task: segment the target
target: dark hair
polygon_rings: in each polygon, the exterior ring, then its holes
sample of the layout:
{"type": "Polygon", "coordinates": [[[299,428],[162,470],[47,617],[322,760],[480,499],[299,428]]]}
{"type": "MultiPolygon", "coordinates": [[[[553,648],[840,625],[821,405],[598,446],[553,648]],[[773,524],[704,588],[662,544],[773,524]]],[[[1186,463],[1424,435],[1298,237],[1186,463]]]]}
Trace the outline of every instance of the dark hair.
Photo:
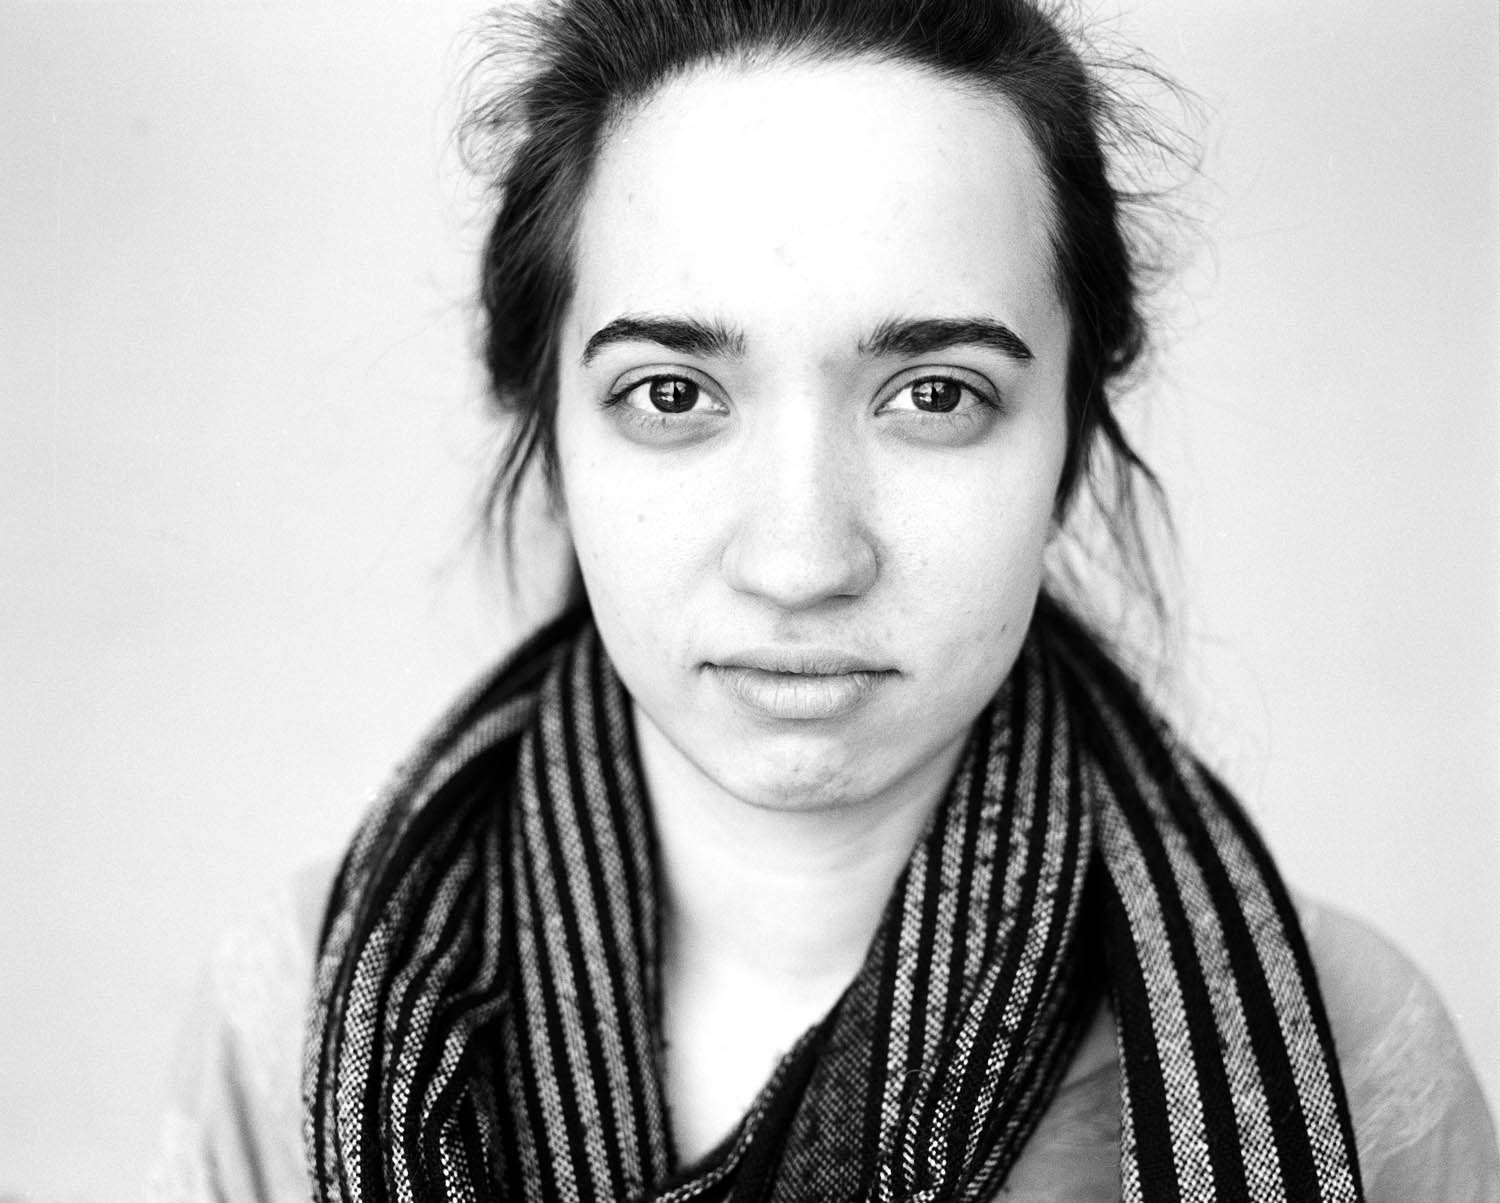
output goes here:
{"type": "Polygon", "coordinates": [[[493,45],[505,82],[472,112],[466,131],[487,157],[500,204],[483,253],[484,356],[494,400],[515,419],[487,501],[490,516],[503,509],[505,546],[513,547],[515,502],[529,468],[540,455],[549,480],[556,470],[553,424],[556,402],[556,338],[573,286],[571,254],[578,211],[602,139],[625,108],[699,64],[792,56],[810,59],[870,57],[911,63],[1007,97],[1021,117],[1047,174],[1051,194],[1056,282],[1072,331],[1066,389],[1069,441],[1056,501],[1059,517],[1068,511],[1081,478],[1088,477],[1107,534],[1163,619],[1166,613],[1141,526],[1141,485],[1160,504],[1160,486],[1118,422],[1110,394],[1141,358],[1146,342],[1141,286],[1149,266],[1127,235],[1124,208],[1142,197],[1113,180],[1105,147],[1122,139],[1121,107],[1069,38],[1059,17],[1026,0],[558,0],[525,15],[502,15],[493,45]]]}

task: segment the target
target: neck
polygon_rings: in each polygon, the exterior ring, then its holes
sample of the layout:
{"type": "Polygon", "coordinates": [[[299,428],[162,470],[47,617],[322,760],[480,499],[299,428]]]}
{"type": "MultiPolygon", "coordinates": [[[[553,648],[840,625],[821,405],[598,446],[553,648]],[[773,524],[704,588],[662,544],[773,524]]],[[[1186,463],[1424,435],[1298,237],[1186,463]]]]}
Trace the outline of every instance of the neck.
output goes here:
{"type": "Polygon", "coordinates": [[[709,971],[716,977],[733,976],[749,989],[761,984],[788,1000],[802,998],[816,1011],[830,1005],[859,969],[895,884],[955,768],[962,740],[884,795],[811,810],[756,805],[737,798],[703,775],[638,711],[636,725],[659,844],[663,891],[667,971],[693,979],[709,971]]]}

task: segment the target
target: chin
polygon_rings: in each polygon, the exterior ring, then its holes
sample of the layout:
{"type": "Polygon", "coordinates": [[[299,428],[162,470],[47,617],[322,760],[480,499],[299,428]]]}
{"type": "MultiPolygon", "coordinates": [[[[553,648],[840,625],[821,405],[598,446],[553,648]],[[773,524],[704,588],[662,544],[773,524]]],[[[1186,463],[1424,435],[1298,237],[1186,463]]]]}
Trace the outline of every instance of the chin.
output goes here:
{"type": "Polygon", "coordinates": [[[873,783],[852,768],[858,760],[845,749],[820,753],[810,749],[771,749],[764,751],[752,765],[728,766],[720,778],[723,787],[747,804],[763,809],[785,812],[809,812],[836,809],[857,803],[875,791],[873,783]]]}

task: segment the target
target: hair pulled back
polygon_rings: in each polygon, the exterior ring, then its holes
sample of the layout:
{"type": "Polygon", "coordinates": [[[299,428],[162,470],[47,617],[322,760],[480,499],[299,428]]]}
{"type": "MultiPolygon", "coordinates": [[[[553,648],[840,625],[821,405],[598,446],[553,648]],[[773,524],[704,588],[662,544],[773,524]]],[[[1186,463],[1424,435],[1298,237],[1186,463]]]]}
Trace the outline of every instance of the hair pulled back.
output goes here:
{"type": "Polygon", "coordinates": [[[574,286],[573,248],[580,207],[602,141],[620,117],[671,79],[701,65],[793,58],[812,61],[860,57],[909,63],[1009,99],[1034,144],[1050,189],[1055,285],[1069,319],[1070,343],[1066,388],[1069,440],[1057,496],[1057,513],[1064,516],[1084,475],[1110,488],[1099,507],[1110,538],[1139,571],[1159,617],[1164,611],[1140,529],[1136,483],[1143,482],[1160,501],[1156,480],[1121,430],[1111,393],[1141,357],[1146,341],[1140,282],[1147,268],[1127,236],[1123,210],[1135,197],[1112,182],[1106,146],[1122,130],[1110,92],[1070,39],[1059,17],[1026,0],[546,0],[522,13],[501,11],[494,52],[505,82],[473,112],[466,131],[486,159],[500,202],[482,257],[483,355],[494,400],[513,420],[508,443],[490,488],[489,511],[503,511],[507,545],[512,540],[515,503],[528,469],[540,457],[549,480],[556,471],[554,432],[557,336],[574,286]]]}

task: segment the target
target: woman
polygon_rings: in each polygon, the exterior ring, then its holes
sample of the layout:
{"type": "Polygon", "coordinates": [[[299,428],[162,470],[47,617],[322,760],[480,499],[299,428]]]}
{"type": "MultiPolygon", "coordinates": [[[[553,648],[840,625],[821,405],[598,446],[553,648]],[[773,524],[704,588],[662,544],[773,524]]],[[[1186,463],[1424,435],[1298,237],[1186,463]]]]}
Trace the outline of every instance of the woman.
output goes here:
{"type": "Polygon", "coordinates": [[[1068,600],[1044,584],[1044,554],[1092,477],[1122,482],[1121,544],[1131,544],[1130,481],[1150,478],[1113,418],[1112,390],[1141,352],[1138,273],[1106,155],[1108,98],[1052,20],[1020,2],[572,0],[536,17],[529,64],[483,121],[507,146],[484,270],[488,370],[517,432],[497,495],[540,470],[575,549],[582,594],[447,716],[360,829],[321,910],[302,1084],[305,1146],[226,1085],[237,1118],[214,1173],[268,1196],[273,1173],[320,1199],[1492,1199],[1498,1164],[1485,1108],[1437,1007],[1401,1008],[1363,987],[1373,959],[1408,988],[1412,971],[1353,923],[1298,909],[1235,799],[1177,742],[1068,600]]]}

